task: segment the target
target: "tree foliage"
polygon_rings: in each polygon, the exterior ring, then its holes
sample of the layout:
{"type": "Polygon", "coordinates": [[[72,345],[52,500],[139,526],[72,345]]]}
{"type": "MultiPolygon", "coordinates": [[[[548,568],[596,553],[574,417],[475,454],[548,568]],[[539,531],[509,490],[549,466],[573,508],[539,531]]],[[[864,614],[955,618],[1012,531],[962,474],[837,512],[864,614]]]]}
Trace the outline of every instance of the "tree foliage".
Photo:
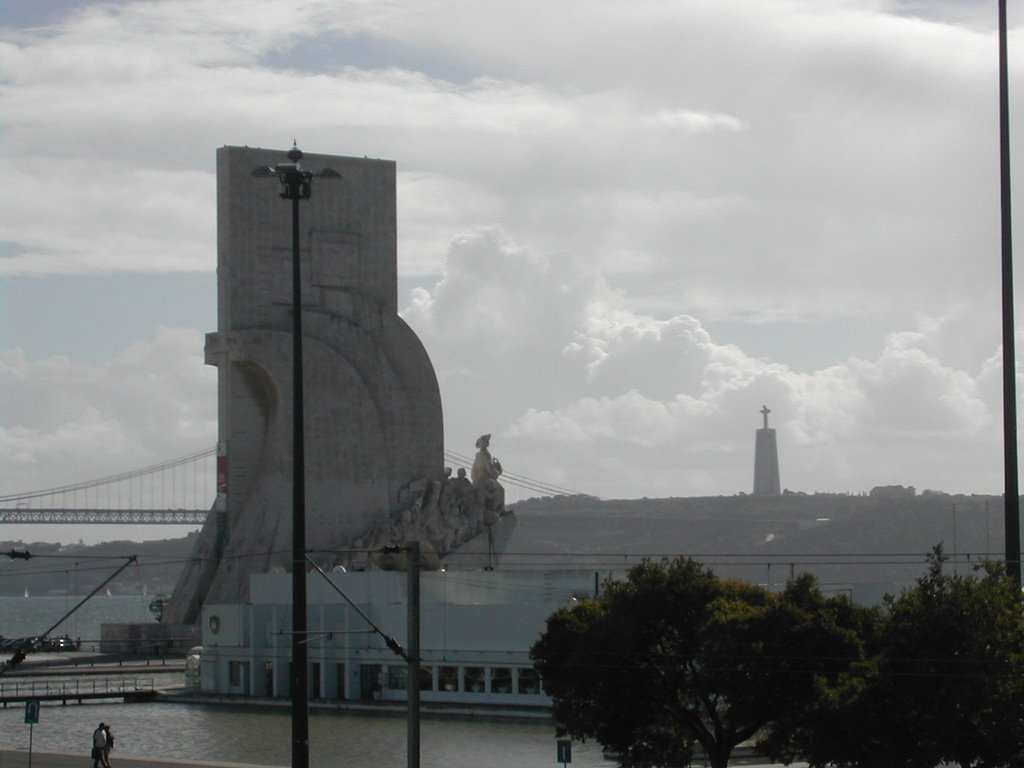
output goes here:
{"type": "Polygon", "coordinates": [[[946,573],[941,546],[931,556],[927,571],[912,588],[888,600],[881,650],[862,676],[841,693],[831,733],[808,751],[814,753],[812,764],[823,765],[928,768],[947,763],[969,768],[1007,768],[1024,765],[1024,623],[1019,588],[998,563],[986,563],[970,574],[946,573]]]}
{"type": "Polygon", "coordinates": [[[631,569],[625,581],[607,581],[602,596],[553,613],[531,654],[553,701],[553,713],[561,734],[583,739],[590,737],[619,754],[622,765],[631,768],[688,766],[699,744],[712,768],[724,768],[737,744],[756,740],[766,753],[785,754],[794,747],[788,735],[863,656],[862,628],[874,624],[869,612],[855,607],[845,598],[824,598],[812,577],[804,576],[790,583],[779,595],[753,585],[720,579],[691,559],[679,559],[658,564],[645,563],[631,569]]]}

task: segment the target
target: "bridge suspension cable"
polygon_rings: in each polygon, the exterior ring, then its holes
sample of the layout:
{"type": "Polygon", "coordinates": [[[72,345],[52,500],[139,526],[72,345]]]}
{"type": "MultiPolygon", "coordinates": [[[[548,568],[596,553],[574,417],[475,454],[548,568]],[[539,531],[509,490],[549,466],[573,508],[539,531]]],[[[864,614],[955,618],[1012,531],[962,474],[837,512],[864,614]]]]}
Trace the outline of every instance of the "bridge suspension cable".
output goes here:
{"type": "Polygon", "coordinates": [[[5,504],[23,502],[65,494],[73,493],[132,480],[166,471],[212,457],[216,455],[216,446],[214,446],[170,460],[129,471],[92,480],[47,489],[0,496],[0,504],[5,504]]]}
{"type": "MultiPolygon", "coordinates": [[[[511,485],[526,490],[536,492],[543,496],[574,495],[588,495],[581,492],[530,478],[504,470],[501,476],[501,483],[506,486],[511,485]]],[[[445,458],[453,463],[465,465],[467,467],[472,467],[474,459],[446,449],[444,453],[445,458]]]]}
{"type": "Polygon", "coordinates": [[[215,446],[169,460],[137,469],[91,480],[44,489],[0,496],[0,523],[55,523],[148,524],[201,525],[205,520],[216,494],[215,446]]]}
{"type": "MultiPolygon", "coordinates": [[[[44,489],[0,496],[0,523],[73,523],[202,525],[216,495],[216,471],[214,459],[218,450],[214,446],[166,461],[101,478],[44,489]]],[[[584,495],[574,490],[506,471],[502,475],[502,483],[510,492],[508,502],[513,503],[531,496],[584,495]]],[[[471,468],[473,458],[445,449],[445,461],[471,468]]]]}

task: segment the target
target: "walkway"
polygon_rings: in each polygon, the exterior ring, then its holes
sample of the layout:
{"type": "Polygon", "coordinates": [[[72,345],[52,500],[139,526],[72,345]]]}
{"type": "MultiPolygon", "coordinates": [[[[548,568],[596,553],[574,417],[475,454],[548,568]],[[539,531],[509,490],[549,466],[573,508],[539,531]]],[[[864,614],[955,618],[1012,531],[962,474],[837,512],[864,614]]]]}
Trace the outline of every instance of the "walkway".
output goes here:
{"type": "MultiPolygon", "coordinates": [[[[181,768],[192,766],[199,768],[268,768],[268,766],[259,766],[248,764],[177,760],[164,760],[118,756],[110,761],[115,768],[181,768]]],[[[91,761],[88,755],[37,750],[32,750],[32,768],[83,768],[90,765],[91,761]]],[[[0,750],[0,767],[5,768],[29,768],[29,754],[27,750],[0,750]]]]}

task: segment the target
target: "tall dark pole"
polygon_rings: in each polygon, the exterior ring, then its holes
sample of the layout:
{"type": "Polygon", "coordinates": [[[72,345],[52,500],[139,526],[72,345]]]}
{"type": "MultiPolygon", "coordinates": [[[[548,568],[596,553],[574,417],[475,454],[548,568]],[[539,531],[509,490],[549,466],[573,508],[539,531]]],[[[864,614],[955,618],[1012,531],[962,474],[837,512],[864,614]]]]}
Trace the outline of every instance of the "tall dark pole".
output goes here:
{"type": "Polygon", "coordinates": [[[310,198],[312,177],[339,178],[340,174],[327,167],[315,174],[302,168],[299,162],[304,155],[296,145],[286,155],[290,162],[254,169],[253,175],[259,177],[277,177],[281,185],[280,196],[292,201],[292,282],[293,358],[293,504],[292,537],[292,659],[290,676],[292,705],[292,768],[309,768],[309,732],[306,559],[303,376],[303,355],[299,200],[310,198]]]}
{"type": "Polygon", "coordinates": [[[407,585],[408,589],[407,634],[407,670],[408,715],[407,724],[407,768],[420,768],[420,604],[420,541],[412,541],[407,544],[407,585]]]}
{"type": "Polygon", "coordinates": [[[1004,445],[1004,493],[1006,566],[1009,574],[1019,585],[1021,581],[1021,563],[1016,394],[1015,338],[1012,245],[1010,155],[1007,31],[1006,0],[998,0],[999,24],[999,102],[1000,124],[1000,159],[1002,280],[1003,407],[1004,445]]]}
{"type": "Polygon", "coordinates": [[[292,281],[293,359],[293,509],[292,532],[292,660],[290,677],[292,705],[292,768],[309,768],[309,736],[307,604],[306,568],[303,365],[302,349],[303,345],[300,243],[300,201],[311,197],[311,181],[314,176],[339,178],[339,174],[328,167],[316,173],[303,169],[299,162],[304,155],[296,145],[286,155],[290,162],[255,169],[252,175],[260,177],[277,177],[281,185],[280,197],[292,200],[292,281]]]}

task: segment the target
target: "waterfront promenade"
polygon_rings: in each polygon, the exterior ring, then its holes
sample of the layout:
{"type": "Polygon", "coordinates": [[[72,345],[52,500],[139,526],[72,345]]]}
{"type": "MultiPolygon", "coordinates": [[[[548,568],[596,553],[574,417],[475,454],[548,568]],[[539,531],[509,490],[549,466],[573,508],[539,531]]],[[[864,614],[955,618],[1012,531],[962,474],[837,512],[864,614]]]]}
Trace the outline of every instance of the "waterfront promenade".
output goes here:
{"type": "MultiPolygon", "coordinates": [[[[229,763],[188,760],[159,759],[123,756],[112,753],[111,760],[112,768],[185,768],[192,766],[199,768],[268,768],[268,766],[242,763],[229,763]]],[[[88,768],[92,762],[87,749],[80,754],[41,750],[33,750],[31,757],[31,768],[88,768]]],[[[8,750],[0,749],[0,768],[29,768],[29,750],[8,750]]]]}

